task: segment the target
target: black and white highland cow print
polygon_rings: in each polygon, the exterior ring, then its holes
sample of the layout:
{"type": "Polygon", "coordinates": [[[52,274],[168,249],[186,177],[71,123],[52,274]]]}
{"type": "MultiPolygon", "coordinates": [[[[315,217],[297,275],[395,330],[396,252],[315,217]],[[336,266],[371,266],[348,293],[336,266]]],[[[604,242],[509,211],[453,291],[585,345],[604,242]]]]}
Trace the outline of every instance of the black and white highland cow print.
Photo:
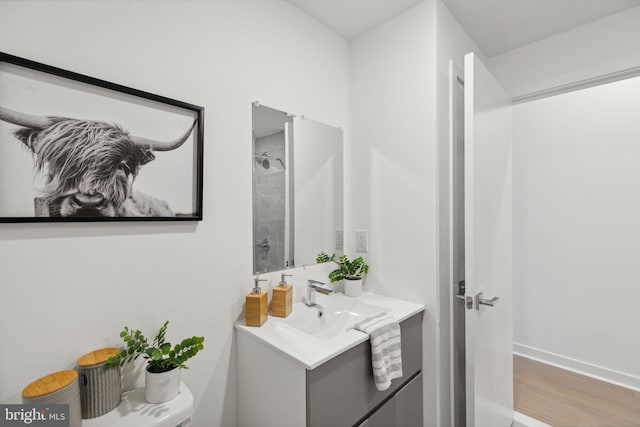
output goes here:
{"type": "Polygon", "coordinates": [[[42,190],[44,201],[49,208],[49,216],[68,217],[168,217],[175,216],[167,202],[134,190],[133,183],[142,166],[155,159],[154,151],[168,151],[177,149],[186,141],[195,126],[195,122],[182,136],[173,141],[161,142],[131,135],[117,124],[60,117],[39,116],[0,107],[0,120],[19,126],[12,134],[33,153],[36,171],[44,177],[45,186],[42,190]]]}

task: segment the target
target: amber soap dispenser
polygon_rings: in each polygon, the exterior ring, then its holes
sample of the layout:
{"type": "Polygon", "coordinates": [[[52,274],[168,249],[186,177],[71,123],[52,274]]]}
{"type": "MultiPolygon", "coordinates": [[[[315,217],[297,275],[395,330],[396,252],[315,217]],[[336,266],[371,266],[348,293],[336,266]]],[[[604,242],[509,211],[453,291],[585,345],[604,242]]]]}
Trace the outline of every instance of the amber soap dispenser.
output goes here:
{"type": "Polygon", "coordinates": [[[255,283],[251,293],[246,296],[245,307],[245,322],[246,326],[262,326],[266,321],[268,317],[268,297],[266,291],[262,291],[260,287],[258,286],[260,281],[266,281],[266,279],[261,279],[255,278],[255,283]]]}
{"type": "Polygon", "coordinates": [[[272,315],[279,317],[286,317],[292,312],[292,299],[293,287],[287,283],[285,277],[293,275],[287,274],[281,274],[281,280],[277,286],[272,291],[272,315]]]}

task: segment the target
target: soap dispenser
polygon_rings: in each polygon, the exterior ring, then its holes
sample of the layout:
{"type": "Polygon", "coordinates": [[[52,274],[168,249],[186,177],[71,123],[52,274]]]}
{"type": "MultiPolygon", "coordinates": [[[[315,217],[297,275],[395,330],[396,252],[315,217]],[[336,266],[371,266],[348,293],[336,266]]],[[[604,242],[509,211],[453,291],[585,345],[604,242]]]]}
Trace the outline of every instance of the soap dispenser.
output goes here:
{"type": "Polygon", "coordinates": [[[286,317],[292,312],[292,299],[293,287],[287,284],[285,277],[293,275],[287,274],[281,274],[281,279],[278,285],[271,291],[273,292],[272,299],[272,315],[279,317],[286,317]]]}
{"type": "Polygon", "coordinates": [[[266,279],[258,279],[256,276],[254,287],[249,295],[246,296],[245,313],[246,326],[262,326],[266,321],[268,317],[268,299],[266,291],[262,291],[260,287],[258,286],[260,281],[266,281],[266,279]]]}

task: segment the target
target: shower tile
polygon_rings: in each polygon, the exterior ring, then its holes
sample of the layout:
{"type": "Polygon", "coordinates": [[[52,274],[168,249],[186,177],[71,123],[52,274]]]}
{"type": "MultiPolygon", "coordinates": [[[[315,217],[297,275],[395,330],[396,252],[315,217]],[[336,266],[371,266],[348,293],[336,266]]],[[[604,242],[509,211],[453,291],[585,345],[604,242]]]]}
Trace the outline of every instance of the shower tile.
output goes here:
{"type": "Polygon", "coordinates": [[[276,243],[271,245],[271,249],[269,253],[268,260],[269,266],[274,270],[276,270],[284,268],[284,245],[280,243],[276,243]]]}

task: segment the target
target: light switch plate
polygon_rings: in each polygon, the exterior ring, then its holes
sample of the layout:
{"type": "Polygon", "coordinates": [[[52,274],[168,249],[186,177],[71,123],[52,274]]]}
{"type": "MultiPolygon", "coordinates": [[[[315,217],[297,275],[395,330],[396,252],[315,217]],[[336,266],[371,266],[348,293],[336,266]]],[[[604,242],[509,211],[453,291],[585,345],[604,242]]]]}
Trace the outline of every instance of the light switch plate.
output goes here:
{"type": "Polygon", "coordinates": [[[368,231],[366,230],[356,230],[355,235],[356,233],[356,251],[364,253],[368,252],[368,231]]]}

